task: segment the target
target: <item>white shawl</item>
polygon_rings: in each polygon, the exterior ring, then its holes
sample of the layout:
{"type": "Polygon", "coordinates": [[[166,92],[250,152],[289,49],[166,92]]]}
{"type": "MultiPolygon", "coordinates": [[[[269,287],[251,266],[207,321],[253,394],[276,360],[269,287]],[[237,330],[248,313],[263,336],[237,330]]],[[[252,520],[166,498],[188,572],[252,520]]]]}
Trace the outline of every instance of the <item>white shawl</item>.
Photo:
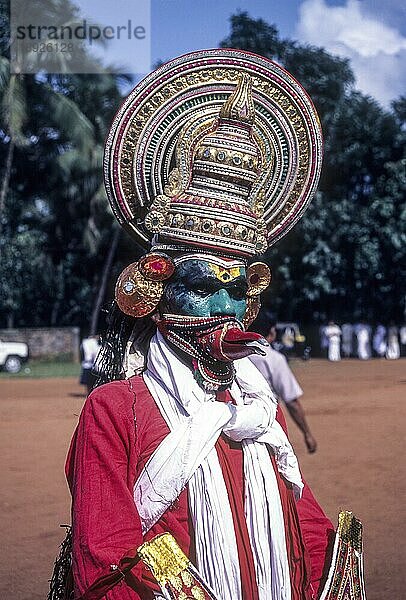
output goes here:
{"type": "Polygon", "coordinates": [[[260,600],[291,600],[289,567],[286,549],[283,513],[275,474],[266,444],[273,449],[278,469],[293,485],[296,495],[300,495],[303,486],[296,457],[284,432],[275,419],[277,404],[276,398],[263,377],[249,359],[235,360],[236,378],[230,391],[236,404],[217,402],[213,393],[205,393],[196,382],[190,369],[182,363],[158,332],[151,342],[144,380],[171,432],[163,441],[147,462],[134,487],[134,499],[139,512],[144,533],[154,525],[188,484],[189,506],[195,532],[197,569],[221,600],[237,600],[241,598],[241,583],[237,547],[231,510],[219,460],[214,446],[222,431],[234,441],[242,441],[244,462],[245,498],[245,514],[254,560],[260,600]]]}

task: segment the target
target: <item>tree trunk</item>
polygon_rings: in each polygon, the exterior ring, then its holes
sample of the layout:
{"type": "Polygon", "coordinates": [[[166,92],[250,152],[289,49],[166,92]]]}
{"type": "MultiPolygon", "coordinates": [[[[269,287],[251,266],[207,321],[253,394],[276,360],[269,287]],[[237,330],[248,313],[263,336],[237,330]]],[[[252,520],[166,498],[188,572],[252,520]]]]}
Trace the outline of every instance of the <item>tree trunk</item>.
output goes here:
{"type": "Polygon", "coordinates": [[[51,327],[56,327],[58,323],[59,312],[64,300],[65,296],[65,288],[64,271],[64,267],[63,262],[60,262],[56,270],[56,275],[54,279],[55,292],[55,300],[52,306],[51,314],[50,319],[50,323],[51,327]]]}
{"type": "Polygon", "coordinates": [[[100,311],[104,300],[109,276],[113,262],[121,232],[120,227],[116,226],[111,244],[108,251],[104,265],[101,279],[98,291],[92,313],[90,331],[90,335],[96,335],[100,311]]]}
{"type": "Polygon", "coordinates": [[[8,149],[7,154],[5,169],[1,186],[0,195],[0,234],[1,236],[3,225],[3,215],[5,210],[6,200],[7,195],[9,190],[9,185],[11,174],[12,165],[15,145],[13,138],[11,137],[8,149]]]}

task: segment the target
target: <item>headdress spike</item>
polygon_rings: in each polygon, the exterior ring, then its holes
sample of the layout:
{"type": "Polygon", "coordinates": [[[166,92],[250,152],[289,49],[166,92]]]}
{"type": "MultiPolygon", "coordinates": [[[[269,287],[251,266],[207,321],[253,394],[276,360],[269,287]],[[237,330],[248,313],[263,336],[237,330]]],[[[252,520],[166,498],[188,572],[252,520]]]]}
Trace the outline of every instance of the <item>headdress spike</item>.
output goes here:
{"type": "Polygon", "coordinates": [[[255,113],[252,95],[252,82],[251,78],[248,74],[244,73],[239,76],[237,87],[222,107],[219,115],[221,119],[228,119],[242,122],[250,124],[254,124],[255,118],[255,113]]]}

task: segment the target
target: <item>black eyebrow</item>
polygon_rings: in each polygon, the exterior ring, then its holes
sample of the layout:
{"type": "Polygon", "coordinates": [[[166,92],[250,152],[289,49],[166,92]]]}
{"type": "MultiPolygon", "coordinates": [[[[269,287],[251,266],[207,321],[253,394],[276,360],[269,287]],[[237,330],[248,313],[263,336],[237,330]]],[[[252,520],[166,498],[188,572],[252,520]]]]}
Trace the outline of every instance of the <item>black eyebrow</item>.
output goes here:
{"type": "Polygon", "coordinates": [[[233,279],[228,282],[224,283],[225,282],[218,282],[223,284],[226,287],[233,287],[237,285],[238,286],[242,285],[243,287],[248,288],[248,284],[245,276],[240,275],[236,278],[233,279]]]}
{"type": "Polygon", "coordinates": [[[229,289],[235,287],[242,287],[246,289],[248,288],[248,284],[244,275],[239,275],[238,277],[226,282],[221,281],[213,274],[208,274],[203,277],[197,277],[192,279],[186,276],[182,277],[182,282],[191,288],[197,288],[201,286],[208,287],[212,288],[217,290],[223,288],[229,289]]]}

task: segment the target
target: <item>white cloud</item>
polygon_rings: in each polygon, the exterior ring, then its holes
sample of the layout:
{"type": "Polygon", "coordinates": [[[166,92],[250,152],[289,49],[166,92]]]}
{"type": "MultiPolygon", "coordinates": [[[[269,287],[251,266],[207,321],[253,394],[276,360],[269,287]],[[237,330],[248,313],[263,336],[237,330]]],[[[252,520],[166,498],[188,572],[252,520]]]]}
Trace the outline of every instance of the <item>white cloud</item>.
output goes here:
{"type": "Polygon", "coordinates": [[[377,15],[372,15],[370,9],[368,13],[360,0],[347,0],[343,6],[329,6],[325,0],[304,0],[299,11],[299,20],[296,33],[299,40],[323,47],[330,52],[343,57],[349,58],[356,78],[357,87],[364,92],[373,96],[383,104],[388,105],[390,101],[406,91],[406,38],[396,29],[382,22],[377,15]]]}

